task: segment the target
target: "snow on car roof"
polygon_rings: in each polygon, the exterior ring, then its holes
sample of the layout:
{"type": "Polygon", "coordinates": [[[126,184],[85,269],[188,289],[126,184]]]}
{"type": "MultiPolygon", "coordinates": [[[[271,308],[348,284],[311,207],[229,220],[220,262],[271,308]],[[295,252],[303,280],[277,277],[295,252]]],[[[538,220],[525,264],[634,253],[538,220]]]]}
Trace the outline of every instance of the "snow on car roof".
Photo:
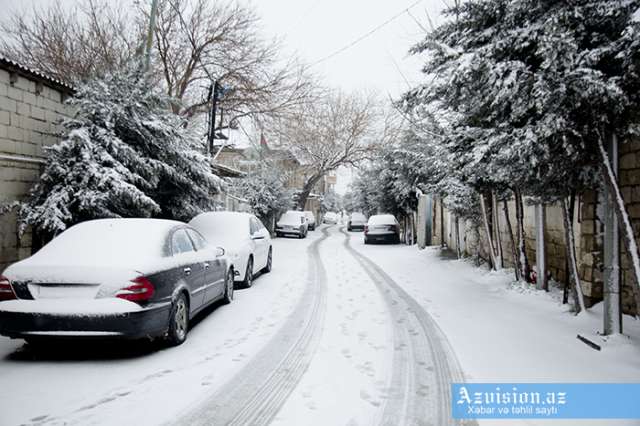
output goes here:
{"type": "Polygon", "coordinates": [[[369,224],[395,224],[396,220],[394,216],[390,214],[383,214],[381,215],[376,215],[372,216],[368,219],[369,224]]]}
{"type": "Polygon", "coordinates": [[[188,224],[197,230],[210,242],[218,242],[229,237],[233,237],[241,235],[248,235],[250,231],[249,224],[249,219],[252,215],[247,213],[235,212],[222,211],[218,212],[209,212],[201,213],[190,221],[188,224]]]}
{"type": "Polygon", "coordinates": [[[153,260],[162,257],[164,253],[164,246],[168,232],[176,226],[185,225],[181,222],[158,219],[100,219],[81,223],[71,227],[55,238],[27,260],[32,263],[56,265],[65,264],[96,266],[101,265],[126,265],[153,260]]]}

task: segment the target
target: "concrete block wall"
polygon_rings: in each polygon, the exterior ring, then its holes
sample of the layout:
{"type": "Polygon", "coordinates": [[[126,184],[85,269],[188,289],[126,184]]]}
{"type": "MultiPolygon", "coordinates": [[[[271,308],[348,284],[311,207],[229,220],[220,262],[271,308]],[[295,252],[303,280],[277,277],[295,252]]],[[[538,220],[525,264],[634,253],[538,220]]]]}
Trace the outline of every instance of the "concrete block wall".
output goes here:
{"type": "MultiPolygon", "coordinates": [[[[0,68],[0,204],[23,200],[40,177],[44,154],[43,148],[59,141],[60,121],[70,115],[68,107],[63,104],[64,97],[68,94],[47,85],[45,79],[32,78],[0,68]]],[[[29,230],[19,239],[16,212],[12,211],[0,217],[0,272],[8,265],[31,254],[31,234],[29,230]]]]}

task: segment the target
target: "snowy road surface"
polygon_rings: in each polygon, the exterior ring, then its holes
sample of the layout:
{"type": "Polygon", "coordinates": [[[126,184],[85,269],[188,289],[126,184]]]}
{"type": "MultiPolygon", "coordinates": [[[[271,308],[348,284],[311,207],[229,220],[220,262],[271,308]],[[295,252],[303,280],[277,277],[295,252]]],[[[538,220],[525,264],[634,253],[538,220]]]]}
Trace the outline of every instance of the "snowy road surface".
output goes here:
{"type": "Polygon", "coordinates": [[[37,425],[185,424],[290,425],[454,425],[450,417],[449,383],[465,379],[490,381],[639,381],[638,343],[620,342],[598,354],[575,340],[575,329],[592,327],[596,318],[584,317],[578,322],[548,300],[507,290],[505,275],[487,273],[463,262],[442,260],[436,250],[418,251],[414,246],[364,246],[361,233],[346,233],[337,226],[319,228],[306,239],[274,239],[274,272],[259,277],[252,288],[238,291],[232,305],[214,307],[197,319],[185,344],[168,350],[149,344],[111,343],[98,345],[61,343],[44,351],[33,352],[19,340],[0,339],[0,425],[32,424],[37,425]],[[555,323],[560,332],[549,332],[549,323],[555,323]],[[534,348],[549,347],[547,356],[534,348]],[[533,339],[521,338],[527,332],[533,339]]]}

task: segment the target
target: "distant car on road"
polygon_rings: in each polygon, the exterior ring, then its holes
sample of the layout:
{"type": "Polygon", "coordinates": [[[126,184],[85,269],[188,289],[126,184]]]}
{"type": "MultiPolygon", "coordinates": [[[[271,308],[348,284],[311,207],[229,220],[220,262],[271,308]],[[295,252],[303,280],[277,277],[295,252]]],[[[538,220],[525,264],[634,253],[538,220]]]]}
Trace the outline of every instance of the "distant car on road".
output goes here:
{"type": "Polygon", "coordinates": [[[338,216],[336,213],[332,212],[328,212],[324,215],[323,222],[327,224],[337,224],[338,222],[338,216]]]}
{"type": "Polygon", "coordinates": [[[247,288],[252,286],[254,277],[259,272],[270,272],[272,267],[272,260],[273,252],[270,234],[259,219],[252,214],[237,212],[224,212],[208,212],[200,214],[190,221],[189,225],[198,231],[211,243],[224,248],[232,264],[235,274],[235,280],[247,288]]]}
{"type": "Polygon", "coordinates": [[[364,229],[364,243],[369,244],[373,242],[385,241],[398,244],[400,241],[400,225],[394,216],[390,214],[382,214],[380,215],[375,215],[370,217],[364,229]]]}
{"type": "Polygon", "coordinates": [[[367,220],[363,213],[355,212],[350,215],[347,226],[348,231],[354,231],[358,230],[363,231],[367,222],[367,220]]]}
{"type": "Polygon", "coordinates": [[[127,338],[164,337],[169,344],[178,345],[185,341],[191,318],[205,307],[221,299],[227,304],[233,300],[233,269],[222,248],[212,248],[196,230],[181,222],[153,219],[105,219],[88,221],[71,227],[47,244],[33,256],[9,266],[0,277],[0,334],[33,341],[55,337],[122,337],[127,338]]]}
{"type": "Polygon", "coordinates": [[[308,221],[303,211],[287,211],[279,220],[276,224],[276,236],[295,235],[301,238],[306,238],[308,231],[308,221]]]}
{"type": "Polygon", "coordinates": [[[304,211],[305,217],[306,217],[308,222],[308,226],[309,230],[314,231],[316,228],[316,220],[315,216],[312,211],[304,211]]]}

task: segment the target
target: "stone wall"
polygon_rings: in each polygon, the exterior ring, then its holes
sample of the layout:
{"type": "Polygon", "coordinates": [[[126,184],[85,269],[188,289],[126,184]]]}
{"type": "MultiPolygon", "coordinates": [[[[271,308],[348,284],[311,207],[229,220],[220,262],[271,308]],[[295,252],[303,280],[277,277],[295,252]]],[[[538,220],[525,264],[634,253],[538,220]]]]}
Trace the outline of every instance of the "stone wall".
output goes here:
{"type": "MultiPolygon", "coordinates": [[[[40,176],[43,163],[43,147],[53,144],[58,141],[59,121],[70,113],[64,104],[64,97],[71,93],[71,89],[59,88],[57,84],[47,85],[47,79],[28,72],[18,72],[12,69],[4,69],[0,68],[0,205],[22,200],[26,197],[30,189],[40,176]]],[[[8,265],[31,254],[31,233],[27,230],[22,239],[18,238],[18,230],[15,210],[0,217],[0,272],[8,265]]]]}
{"type": "MultiPolygon", "coordinates": [[[[603,299],[602,266],[602,204],[597,192],[588,192],[576,198],[573,222],[577,256],[582,288],[587,306],[591,306],[603,299]]],[[[545,238],[547,269],[555,281],[563,284],[567,281],[566,249],[562,211],[558,204],[546,205],[545,238]]],[[[640,144],[630,144],[621,149],[621,161],[633,154],[635,163],[626,160],[625,168],[621,168],[620,180],[625,200],[636,234],[636,238],[640,239],[640,178],[637,183],[632,174],[624,171],[636,171],[640,177],[640,144]]],[[[483,226],[474,225],[471,221],[466,221],[461,227],[461,249],[469,256],[479,257],[485,261],[489,259],[488,243],[483,226]]],[[[456,251],[455,218],[445,209],[441,215],[439,199],[434,204],[434,230],[432,245],[440,245],[443,239],[448,248],[456,251]],[[444,230],[441,232],[440,224],[444,222],[444,230]]],[[[624,313],[635,314],[636,310],[633,294],[633,277],[626,249],[621,245],[622,308],[624,313]]],[[[526,250],[529,263],[533,268],[536,264],[536,244],[535,207],[525,202],[524,223],[526,250]]],[[[498,224],[502,247],[504,266],[508,268],[515,267],[513,248],[507,227],[503,203],[499,207],[498,224]]],[[[509,216],[515,240],[516,230],[515,203],[512,199],[508,204],[509,216]]]]}

